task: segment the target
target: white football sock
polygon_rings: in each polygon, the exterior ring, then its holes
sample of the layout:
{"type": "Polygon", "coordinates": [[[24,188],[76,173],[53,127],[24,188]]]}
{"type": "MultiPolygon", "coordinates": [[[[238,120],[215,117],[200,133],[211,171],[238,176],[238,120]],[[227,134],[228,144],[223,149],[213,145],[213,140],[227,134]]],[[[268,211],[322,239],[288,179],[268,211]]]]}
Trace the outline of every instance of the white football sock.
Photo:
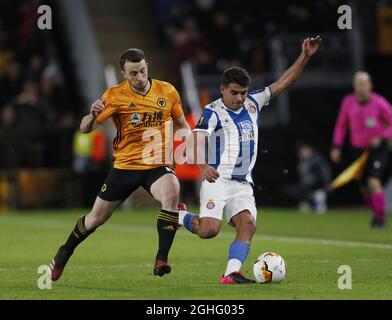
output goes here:
{"type": "Polygon", "coordinates": [[[188,212],[184,210],[179,210],[178,223],[181,225],[183,225],[184,222],[184,218],[185,216],[188,212]]]}
{"type": "Polygon", "coordinates": [[[229,275],[230,273],[237,272],[239,271],[242,265],[241,261],[237,259],[230,259],[228,262],[226,271],[224,275],[225,276],[229,275]]]}

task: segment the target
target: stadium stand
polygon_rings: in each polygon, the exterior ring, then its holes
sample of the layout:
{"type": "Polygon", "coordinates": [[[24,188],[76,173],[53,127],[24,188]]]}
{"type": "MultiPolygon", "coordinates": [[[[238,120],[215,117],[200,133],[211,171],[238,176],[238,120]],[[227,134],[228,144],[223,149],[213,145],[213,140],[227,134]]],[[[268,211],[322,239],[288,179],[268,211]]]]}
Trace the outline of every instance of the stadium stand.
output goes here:
{"type": "MultiPolygon", "coordinates": [[[[308,1],[297,0],[269,2],[264,9],[258,1],[252,1],[240,7],[237,1],[201,0],[188,1],[178,0],[154,0],[155,15],[160,24],[159,33],[163,39],[163,44],[171,54],[168,62],[177,75],[172,81],[182,82],[186,90],[187,84],[181,76],[181,65],[191,62],[197,89],[202,100],[209,96],[209,101],[216,99],[219,95],[217,88],[220,73],[227,67],[238,65],[248,69],[253,79],[253,88],[262,87],[271,83],[292,63],[298,54],[301,40],[311,35],[321,34],[323,41],[322,48],[295,86],[274,101],[271,108],[265,108],[262,112],[261,140],[259,150],[264,153],[258,160],[259,164],[255,169],[256,180],[262,182],[257,187],[256,197],[261,203],[275,205],[289,204],[288,199],[282,197],[282,185],[295,179],[295,165],[292,160],[295,156],[296,141],[305,140],[315,146],[324,156],[328,156],[331,138],[332,125],[339,109],[339,98],[351,90],[351,81],[354,70],[367,69],[375,72],[375,86],[391,99],[386,79],[388,75],[381,65],[390,65],[390,59],[385,53],[385,49],[388,45],[387,16],[389,0],[350,2],[336,0],[308,1]],[[349,4],[358,19],[353,20],[354,28],[349,32],[338,29],[337,23],[338,15],[337,10],[341,4],[349,4]]],[[[332,203],[347,203],[359,201],[349,187],[343,197],[333,198],[332,203]]]]}
{"type": "MultiPolygon", "coordinates": [[[[77,119],[81,111],[79,98],[75,89],[72,84],[72,73],[63,73],[64,69],[72,70],[69,66],[69,61],[62,42],[64,38],[60,26],[56,23],[55,31],[45,30],[39,30],[37,26],[38,15],[37,11],[40,1],[21,1],[11,2],[7,1],[0,4],[0,152],[0,167],[3,185],[9,180],[14,191],[23,191],[22,186],[17,183],[21,168],[33,175],[34,170],[45,168],[54,168],[71,169],[73,158],[72,148],[73,140],[73,135],[78,125],[77,119]]],[[[12,200],[11,208],[18,206],[18,201],[12,200]]],[[[19,201],[20,206],[24,201],[19,201]]]]}
{"type": "MultiPolygon", "coordinates": [[[[262,111],[261,141],[259,148],[262,155],[254,172],[257,184],[256,198],[265,204],[276,205],[289,204],[288,200],[281,197],[281,187],[295,178],[295,145],[298,140],[307,140],[326,157],[329,150],[333,123],[336,118],[341,97],[351,90],[351,78],[354,71],[363,68],[373,74],[375,87],[391,101],[392,97],[388,85],[388,69],[391,65],[389,19],[392,0],[349,2],[358,18],[356,27],[350,32],[339,30],[336,23],[338,6],[345,2],[338,0],[304,1],[300,0],[270,2],[264,9],[257,0],[241,6],[235,0],[177,0],[131,1],[113,0],[108,7],[106,1],[98,0],[72,2],[61,0],[46,1],[56,13],[53,31],[36,29],[37,7],[44,2],[36,0],[0,2],[0,156],[1,184],[5,194],[15,195],[16,185],[7,185],[10,171],[15,176],[19,170],[64,169],[74,174],[74,135],[81,117],[93,100],[101,94],[106,87],[120,81],[117,61],[119,52],[128,47],[142,47],[149,58],[152,76],[168,80],[180,88],[186,111],[207,103],[218,96],[217,84],[222,70],[233,65],[243,66],[251,72],[254,87],[262,87],[274,81],[297,56],[301,39],[312,34],[322,34],[323,46],[294,87],[271,103],[273,107],[262,111]],[[111,64],[116,70],[110,84],[104,74],[111,64]]],[[[347,191],[330,203],[355,203],[359,198],[347,187],[347,191]]],[[[112,132],[105,128],[109,151],[112,132]]],[[[16,207],[18,201],[8,200],[16,207]]]]}

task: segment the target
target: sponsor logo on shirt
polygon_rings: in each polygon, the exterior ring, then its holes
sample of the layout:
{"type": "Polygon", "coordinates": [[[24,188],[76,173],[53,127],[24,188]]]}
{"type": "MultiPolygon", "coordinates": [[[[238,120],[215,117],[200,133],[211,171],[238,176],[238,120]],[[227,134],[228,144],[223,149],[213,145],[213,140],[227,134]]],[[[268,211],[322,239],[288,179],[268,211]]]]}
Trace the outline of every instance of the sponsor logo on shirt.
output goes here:
{"type": "Polygon", "coordinates": [[[253,126],[251,122],[251,121],[246,120],[238,123],[241,133],[239,140],[240,142],[244,142],[252,140],[254,140],[254,133],[253,126]]]}
{"type": "Polygon", "coordinates": [[[141,120],[141,115],[138,113],[132,113],[130,116],[131,122],[134,124],[136,124],[140,122],[141,120]]]}
{"type": "Polygon", "coordinates": [[[132,113],[130,116],[131,122],[131,126],[135,128],[138,127],[159,127],[163,125],[163,113],[164,112],[161,111],[157,112],[152,112],[136,113],[132,113]]]}

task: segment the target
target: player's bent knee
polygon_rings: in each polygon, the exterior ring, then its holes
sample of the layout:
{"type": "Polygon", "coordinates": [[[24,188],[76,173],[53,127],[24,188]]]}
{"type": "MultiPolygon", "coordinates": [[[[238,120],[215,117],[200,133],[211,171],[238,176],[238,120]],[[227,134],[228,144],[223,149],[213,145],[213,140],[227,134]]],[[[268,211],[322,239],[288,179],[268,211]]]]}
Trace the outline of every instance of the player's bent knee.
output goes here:
{"type": "Polygon", "coordinates": [[[179,196],[179,190],[178,188],[174,188],[172,189],[168,189],[164,191],[161,195],[161,201],[163,205],[169,205],[173,203],[176,206],[178,202],[179,196]]]}
{"type": "Polygon", "coordinates": [[[246,221],[242,221],[238,229],[237,229],[241,234],[252,235],[254,234],[257,228],[255,220],[254,221],[253,217],[248,218],[250,219],[246,219],[246,221]]]}
{"type": "Polygon", "coordinates": [[[220,231],[214,228],[207,228],[205,229],[199,229],[198,234],[200,238],[205,239],[209,239],[215,237],[219,232],[220,231]]]}

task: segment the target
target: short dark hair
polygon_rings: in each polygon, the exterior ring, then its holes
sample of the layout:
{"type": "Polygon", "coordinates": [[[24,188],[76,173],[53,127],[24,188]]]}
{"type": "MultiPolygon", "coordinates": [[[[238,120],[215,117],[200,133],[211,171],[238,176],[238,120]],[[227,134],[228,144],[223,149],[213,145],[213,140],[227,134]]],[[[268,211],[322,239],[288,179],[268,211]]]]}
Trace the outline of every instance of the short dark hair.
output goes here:
{"type": "Polygon", "coordinates": [[[120,66],[121,70],[124,70],[124,66],[127,61],[136,63],[141,61],[141,60],[145,59],[145,55],[143,51],[141,49],[135,48],[130,48],[121,53],[120,58],[120,66]]]}
{"type": "Polygon", "coordinates": [[[223,72],[222,79],[222,84],[226,86],[231,83],[236,83],[242,86],[243,87],[247,87],[249,86],[251,81],[250,77],[248,73],[245,69],[238,67],[232,67],[227,69],[223,72]]]}

